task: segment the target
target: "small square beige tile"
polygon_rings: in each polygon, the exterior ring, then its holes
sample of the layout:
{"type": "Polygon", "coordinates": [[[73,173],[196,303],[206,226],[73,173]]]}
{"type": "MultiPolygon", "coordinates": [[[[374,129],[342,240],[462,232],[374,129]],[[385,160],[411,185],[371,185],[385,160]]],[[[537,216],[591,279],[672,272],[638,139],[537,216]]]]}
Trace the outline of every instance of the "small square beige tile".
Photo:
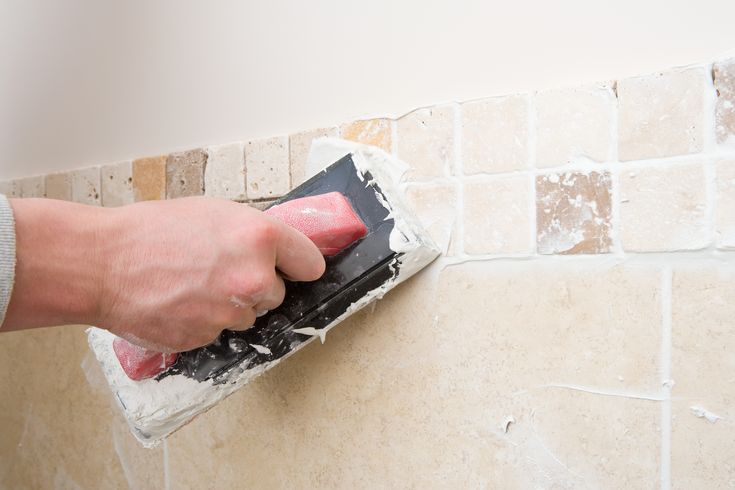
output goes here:
{"type": "Polygon", "coordinates": [[[235,142],[228,144],[213,146],[207,148],[208,157],[205,172],[205,196],[214,197],[236,200],[246,200],[246,177],[245,152],[243,143],[235,142]]]}
{"type": "Polygon", "coordinates": [[[310,151],[312,140],[323,137],[336,137],[338,134],[338,128],[322,128],[293,134],[289,136],[289,151],[291,186],[296,187],[302,183],[310,177],[306,171],[308,156],[310,151]]]}
{"type": "Polygon", "coordinates": [[[533,210],[531,193],[532,177],[520,175],[484,182],[464,182],[464,211],[463,215],[464,239],[464,251],[469,254],[528,254],[532,252],[534,239],[531,232],[531,217],[533,210]]]}
{"type": "Polygon", "coordinates": [[[672,389],[672,488],[729,488],[735,480],[735,447],[732,443],[735,438],[735,358],[732,354],[735,349],[735,283],[735,266],[721,263],[694,262],[674,268],[672,291],[672,376],[675,382],[672,389]]]}
{"type": "Polygon", "coordinates": [[[42,175],[38,176],[27,177],[20,180],[21,197],[28,198],[40,198],[45,197],[45,177],[42,175]]]}
{"type": "Polygon", "coordinates": [[[71,175],[67,171],[62,173],[56,173],[45,175],[45,194],[47,198],[68,201],[72,201],[71,179],[71,175]]]}
{"type": "Polygon", "coordinates": [[[391,154],[393,148],[392,133],[392,121],[388,119],[372,119],[370,120],[360,120],[345,124],[340,127],[340,136],[344,139],[378,147],[391,154]]]}
{"type": "Polygon", "coordinates": [[[103,166],[102,165],[101,170],[102,205],[106,207],[115,207],[130,204],[135,202],[133,188],[132,165],[131,160],[103,166]]]}
{"type": "Polygon", "coordinates": [[[516,95],[512,96],[492,98],[464,103],[461,107],[462,117],[462,159],[463,171],[466,175],[481,173],[496,173],[528,168],[529,164],[529,98],[525,95],[516,95]]]}
{"type": "Polygon", "coordinates": [[[435,242],[445,255],[453,255],[457,254],[458,227],[460,216],[458,204],[458,194],[456,186],[450,184],[432,185],[414,185],[409,186],[406,191],[406,197],[411,208],[416,214],[435,242]]]}
{"type": "Polygon", "coordinates": [[[538,252],[542,254],[584,254],[606,253],[610,251],[612,245],[611,177],[609,173],[595,172],[567,172],[543,175],[536,178],[536,204],[537,244],[538,252]]]}
{"type": "Polygon", "coordinates": [[[681,71],[672,71],[640,77],[624,79],[618,82],[617,89],[619,100],[619,159],[623,161],[674,156],[701,152],[703,148],[705,115],[704,108],[706,77],[705,70],[700,67],[681,71]]]}
{"type": "Polygon", "coordinates": [[[610,159],[612,147],[612,127],[616,98],[611,88],[607,86],[588,86],[545,91],[537,93],[535,100],[537,133],[536,166],[540,168],[562,165],[581,159],[586,159],[598,162],[604,162],[610,159]]]}
{"type": "Polygon", "coordinates": [[[165,155],[160,156],[142,158],[133,161],[132,171],[134,196],[136,201],[158,200],[162,200],[166,198],[166,162],[168,157],[165,155]]]}
{"type": "Polygon", "coordinates": [[[716,166],[716,202],[715,206],[716,212],[716,241],[718,248],[731,250],[735,248],[735,161],[719,161],[716,166]]]}
{"type": "Polygon", "coordinates": [[[18,198],[22,197],[21,184],[21,180],[20,179],[16,180],[11,180],[0,182],[0,193],[4,195],[9,198],[18,198]]]}
{"type": "Polygon", "coordinates": [[[420,109],[402,117],[397,122],[397,156],[411,166],[405,177],[407,181],[425,181],[450,174],[455,165],[454,138],[454,106],[436,106],[430,108],[420,109]]]}
{"type": "Polygon", "coordinates": [[[714,64],[713,69],[713,78],[717,97],[716,101],[715,128],[716,136],[719,143],[730,141],[735,144],[735,58],[724,61],[714,64]]]}
{"type": "Polygon", "coordinates": [[[72,199],[74,202],[97,206],[101,205],[101,190],[100,167],[91,167],[70,171],[72,199]]]}
{"type": "Polygon", "coordinates": [[[279,197],[287,193],[290,188],[289,154],[288,137],[276,137],[248,142],[245,146],[245,157],[247,169],[247,194],[249,199],[258,199],[279,197]]]}
{"type": "Polygon", "coordinates": [[[620,184],[620,202],[621,236],[623,248],[627,251],[661,251],[696,250],[708,246],[712,241],[707,218],[708,213],[706,179],[703,165],[686,165],[684,166],[654,167],[624,170],[619,174],[620,184]]]}
{"type": "Polygon", "coordinates": [[[204,174],[207,161],[207,154],[205,150],[201,149],[194,149],[188,151],[173,153],[168,156],[166,163],[166,199],[204,195],[204,174]]]}

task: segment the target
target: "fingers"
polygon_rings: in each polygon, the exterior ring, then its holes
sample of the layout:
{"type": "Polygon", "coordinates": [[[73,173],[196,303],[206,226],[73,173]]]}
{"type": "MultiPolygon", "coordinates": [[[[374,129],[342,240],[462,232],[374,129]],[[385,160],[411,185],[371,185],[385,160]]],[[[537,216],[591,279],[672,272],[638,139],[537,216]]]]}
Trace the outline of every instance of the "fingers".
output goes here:
{"type": "Polygon", "coordinates": [[[315,244],[299,231],[274,219],[273,222],[278,224],[279,234],[276,243],[276,267],[283,275],[294,281],[312,281],[318,279],[324,273],[325,267],[324,258],[315,244]]]}

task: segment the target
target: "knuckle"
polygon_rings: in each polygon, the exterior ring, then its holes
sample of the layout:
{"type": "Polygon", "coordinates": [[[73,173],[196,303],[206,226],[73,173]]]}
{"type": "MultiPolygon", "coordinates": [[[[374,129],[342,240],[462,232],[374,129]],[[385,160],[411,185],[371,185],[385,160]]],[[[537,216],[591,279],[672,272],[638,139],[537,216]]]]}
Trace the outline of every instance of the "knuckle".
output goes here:
{"type": "Polygon", "coordinates": [[[267,219],[262,219],[252,229],[252,238],[257,246],[268,248],[274,248],[279,238],[279,229],[277,224],[267,219]]]}

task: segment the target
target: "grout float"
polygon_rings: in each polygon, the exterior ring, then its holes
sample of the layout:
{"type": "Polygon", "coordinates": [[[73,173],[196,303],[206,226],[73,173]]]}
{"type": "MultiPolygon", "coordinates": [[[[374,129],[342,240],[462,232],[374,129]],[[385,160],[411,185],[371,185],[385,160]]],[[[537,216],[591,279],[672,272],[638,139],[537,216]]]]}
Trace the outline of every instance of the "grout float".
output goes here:
{"type": "MultiPolygon", "coordinates": [[[[212,380],[200,381],[181,375],[170,375],[161,379],[131,380],[126,376],[119,363],[112,347],[115,335],[98,328],[88,329],[88,341],[122,410],[133,433],[145,447],[152,447],[194,418],[311,342],[318,336],[324,344],[327,331],[360,309],[383,296],[386,292],[407,279],[434,260],[440,253],[437,246],[427,236],[419,222],[404,203],[399,185],[408,165],[379,149],[338,139],[322,138],[313,142],[306,169],[313,174],[350,153],[362,181],[368,172],[383,192],[381,203],[395,222],[388,241],[391,249],[402,254],[391,265],[396,275],[348,307],[346,311],[323,329],[304,327],[295,332],[313,336],[298,347],[279,359],[237,372],[239,366],[233,367],[232,376],[227,383],[215,384],[212,380]]],[[[263,352],[268,348],[258,345],[253,345],[258,352],[263,352]]]]}

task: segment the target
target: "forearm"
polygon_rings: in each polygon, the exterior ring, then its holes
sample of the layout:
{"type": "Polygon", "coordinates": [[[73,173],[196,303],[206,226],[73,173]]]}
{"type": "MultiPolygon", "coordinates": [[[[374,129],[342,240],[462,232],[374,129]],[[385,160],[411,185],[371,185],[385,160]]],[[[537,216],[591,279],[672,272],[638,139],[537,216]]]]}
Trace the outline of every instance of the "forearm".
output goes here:
{"type": "Polygon", "coordinates": [[[103,285],[105,266],[99,252],[99,242],[113,210],[99,208],[61,201],[41,199],[10,199],[15,219],[16,235],[16,269],[15,282],[2,330],[15,330],[34,327],[70,324],[92,324],[98,319],[99,297],[103,285]]]}

